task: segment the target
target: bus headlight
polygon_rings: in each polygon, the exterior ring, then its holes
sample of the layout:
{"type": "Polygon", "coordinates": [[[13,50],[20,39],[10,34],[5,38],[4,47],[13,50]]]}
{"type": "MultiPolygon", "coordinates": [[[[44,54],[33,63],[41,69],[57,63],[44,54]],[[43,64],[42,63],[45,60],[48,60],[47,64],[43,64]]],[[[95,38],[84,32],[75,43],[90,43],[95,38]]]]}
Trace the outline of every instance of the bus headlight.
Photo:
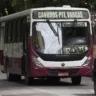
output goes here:
{"type": "Polygon", "coordinates": [[[32,57],[32,59],[36,66],[41,67],[45,67],[39,62],[41,61],[38,61],[36,57],[32,57]]]}
{"type": "Polygon", "coordinates": [[[90,55],[84,63],[83,66],[87,66],[90,62],[92,58],[90,55]]]}

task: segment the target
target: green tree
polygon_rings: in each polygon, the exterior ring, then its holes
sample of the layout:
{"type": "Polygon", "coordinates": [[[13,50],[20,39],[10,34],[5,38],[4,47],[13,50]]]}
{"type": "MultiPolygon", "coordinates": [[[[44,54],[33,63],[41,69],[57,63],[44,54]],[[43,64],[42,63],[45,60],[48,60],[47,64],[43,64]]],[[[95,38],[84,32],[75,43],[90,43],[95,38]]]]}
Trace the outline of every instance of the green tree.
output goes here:
{"type": "Polygon", "coordinates": [[[5,16],[5,15],[14,13],[15,11],[13,7],[11,2],[9,1],[11,0],[0,0],[0,11],[3,16],[5,16]]]}
{"type": "Polygon", "coordinates": [[[94,10],[95,12],[96,8],[96,0],[0,0],[0,11],[2,14],[3,15],[7,15],[6,11],[9,13],[7,14],[12,14],[12,13],[20,11],[31,8],[43,7],[54,6],[70,5],[73,7],[84,7],[90,9],[92,12],[94,10]]]}

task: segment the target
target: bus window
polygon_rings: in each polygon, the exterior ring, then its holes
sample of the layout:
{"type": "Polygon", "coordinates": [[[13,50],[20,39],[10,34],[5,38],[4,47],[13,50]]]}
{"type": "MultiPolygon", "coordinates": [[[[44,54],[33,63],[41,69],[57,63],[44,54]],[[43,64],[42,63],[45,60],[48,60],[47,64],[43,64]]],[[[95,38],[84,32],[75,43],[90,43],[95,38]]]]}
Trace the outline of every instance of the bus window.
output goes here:
{"type": "Polygon", "coordinates": [[[20,35],[24,37],[22,37],[24,52],[26,49],[27,44],[26,46],[27,43],[28,45],[28,38],[30,30],[30,23],[25,22],[27,21],[27,18],[25,17],[23,18],[22,19],[22,35],[20,35]]]}
{"type": "Polygon", "coordinates": [[[24,17],[22,20],[22,37],[23,35],[22,39],[23,37],[23,43],[25,40],[25,29],[26,19],[24,17]]]}
{"type": "Polygon", "coordinates": [[[93,41],[96,46],[96,26],[95,22],[93,22],[92,27],[93,40],[93,41]]]}
{"type": "Polygon", "coordinates": [[[17,41],[20,42],[21,41],[21,37],[22,37],[21,33],[22,29],[21,31],[22,27],[21,24],[22,26],[21,21],[21,19],[18,19],[17,24],[17,41]]]}
{"type": "Polygon", "coordinates": [[[26,46],[26,18],[25,16],[22,20],[22,34],[23,38],[22,36],[23,43],[23,47],[25,52],[26,46]]]}
{"type": "Polygon", "coordinates": [[[16,19],[15,30],[15,42],[18,42],[17,33],[18,35],[17,30],[17,21],[16,19]]]}
{"type": "Polygon", "coordinates": [[[4,46],[4,36],[5,28],[1,26],[0,27],[0,50],[3,50],[4,46]]]}
{"type": "Polygon", "coordinates": [[[16,42],[16,37],[17,39],[16,34],[16,30],[17,32],[16,27],[16,20],[14,20],[13,23],[13,27],[12,32],[13,32],[12,36],[13,34],[12,38],[12,42],[16,42]]]}
{"type": "Polygon", "coordinates": [[[12,32],[13,28],[13,21],[11,21],[11,27],[10,32],[11,30],[10,35],[10,42],[12,42],[13,30],[12,32]]]}
{"type": "Polygon", "coordinates": [[[9,22],[8,23],[8,43],[10,43],[11,39],[11,27],[12,29],[11,25],[11,21],[9,22]]]}
{"type": "Polygon", "coordinates": [[[36,23],[34,21],[33,26],[33,34],[32,32],[33,36],[33,39],[32,37],[33,41],[33,43],[34,47],[33,45],[34,49],[39,49],[40,47],[40,45],[38,41],[39,41],[37,37],[38,37],[36,29],[34,26],[36,26],[36,23]]]}
{"type": "Polygon", "coordinates": [[[5,25],[5,29],[4,40],[5,38],[4,42],[7,43],[8,41],[8,22],[7,21],[5,25]]]}
{"type": "Polygon", "coordinates": [[[23,33],[24,29],[23,25],[24,27],[23,22],[23,18],[20,19],[21,23],[20,34],[20,41],[24,42],[23,41],[23,33]]]}
{"type": "Polygon", "coordinates": [[[30,23],[29,21],[26,25],[26,30],[28,34],[30,30],[30,23]]]}

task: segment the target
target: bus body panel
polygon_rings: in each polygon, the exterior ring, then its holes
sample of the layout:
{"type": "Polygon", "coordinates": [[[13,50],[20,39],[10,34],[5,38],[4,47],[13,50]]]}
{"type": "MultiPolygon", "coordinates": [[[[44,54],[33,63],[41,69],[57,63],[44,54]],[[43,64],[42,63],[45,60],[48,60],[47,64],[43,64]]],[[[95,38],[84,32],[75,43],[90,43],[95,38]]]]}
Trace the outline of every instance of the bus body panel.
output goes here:
{"type": "MultiPolygon", "coordinates": [[[[5,44],[4,47],[4,53],[5,63],[6,61],[6,57],[8,59],[8,63],[10,67],[10,71],[11,73],[20,74],[21,76],[22,72],[21,71],[22,67],[21,69],[22,60],[23,52],[23,48],[22,50],[23,46],[22,43],[12,43],[8,44],[5,44]]],[[[7,67],[7,66],[6,65],[6,67],[7,67]]]]}

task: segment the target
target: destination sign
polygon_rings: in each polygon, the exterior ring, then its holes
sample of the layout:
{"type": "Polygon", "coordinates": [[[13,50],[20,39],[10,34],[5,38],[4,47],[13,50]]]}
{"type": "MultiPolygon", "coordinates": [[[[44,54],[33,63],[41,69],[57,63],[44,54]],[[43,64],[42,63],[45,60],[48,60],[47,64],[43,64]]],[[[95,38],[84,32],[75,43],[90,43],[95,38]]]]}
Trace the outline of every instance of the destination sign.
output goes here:
{"type": "Polygon", "coordinates": [[[87,22],[74,22],[76,23],[70,22],[65,22],[63,23],[62,21],[62,27],[72,27],[74,23],[74,27],[87,27],[87,22]]]}
{"type": "Polygon", "coordinates": [[[89,15],[87,11],[85,10],[56,10],[58,11],[54,10],[43,10],[45,11],[41,10],[35,10],[37,11],[33,11],[33,18],[36,19],[88,19],[89,17],[89,15]]]}

